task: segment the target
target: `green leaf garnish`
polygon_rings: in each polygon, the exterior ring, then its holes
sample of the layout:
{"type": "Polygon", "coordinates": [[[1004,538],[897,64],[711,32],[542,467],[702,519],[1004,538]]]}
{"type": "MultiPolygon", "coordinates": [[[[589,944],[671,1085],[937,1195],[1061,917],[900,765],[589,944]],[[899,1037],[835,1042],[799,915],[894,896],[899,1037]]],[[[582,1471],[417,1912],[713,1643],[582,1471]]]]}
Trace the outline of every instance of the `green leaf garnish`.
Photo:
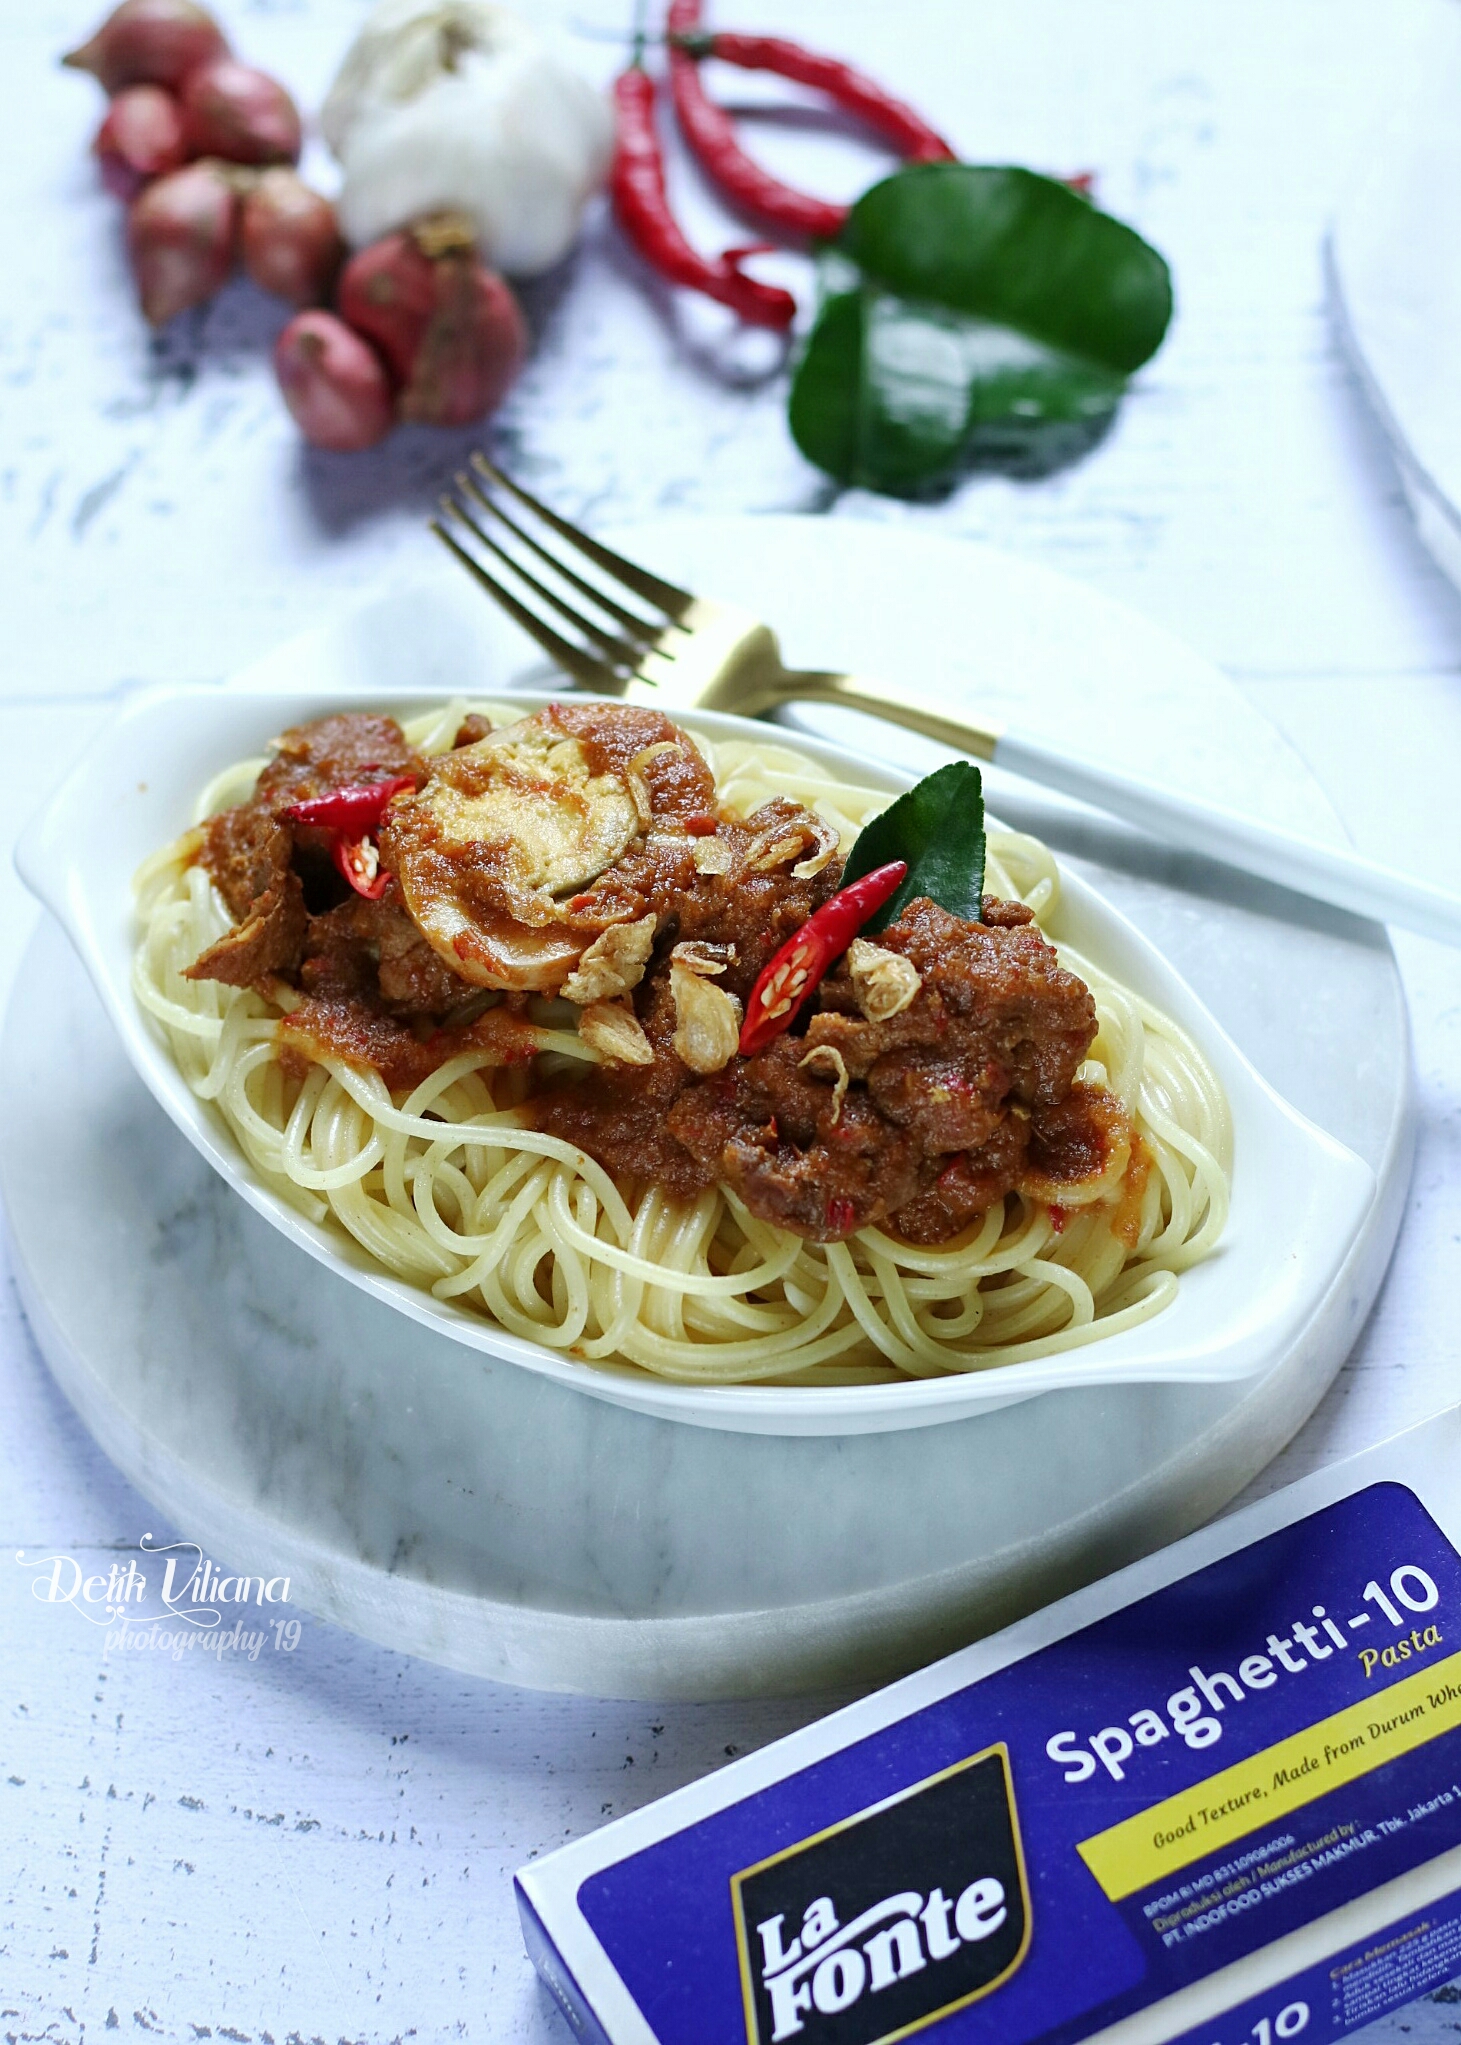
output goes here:
{"type": "Polygon", "coordinates": [[[874,185],[852,208],[838,245],[868,277],[891,292],[990,320],[1118,373],[1130,373],[1151,357],[1163,339],[1172,311],[1170,276],[1163,258],[1134,232],[1059,182],[1021,168],[930,163],[905,169],[874,185]]]}
{"type": "Polygon", "coordinates": [[[930,163],[906,168],[875,186],[855,204],[831,257],[821,311],[793,381],[788,414],[793,437],[807,457],[843,482],[903,494],[939,486],[970,461],[1044,472],[1093,445],[1114,413],[1129,373],[1156,352],[1170,320],[1172,301],[1167,264],[1139,235],[1060,183],[1021,169],[930,163]]]}
{"type": "Polygon", "coordinates": [[[951,914],[975,923],[981,919],[986,855],[982,777],[978,767],[967,761],[954,761],[926,777],[865,826],[855,840],[841,879],[844,887],[866,873],[897,859],[907,861],[908,874],[888,903],[864,926],[868,933],[885,929],[911,901],[925,895],[951,914]]]}

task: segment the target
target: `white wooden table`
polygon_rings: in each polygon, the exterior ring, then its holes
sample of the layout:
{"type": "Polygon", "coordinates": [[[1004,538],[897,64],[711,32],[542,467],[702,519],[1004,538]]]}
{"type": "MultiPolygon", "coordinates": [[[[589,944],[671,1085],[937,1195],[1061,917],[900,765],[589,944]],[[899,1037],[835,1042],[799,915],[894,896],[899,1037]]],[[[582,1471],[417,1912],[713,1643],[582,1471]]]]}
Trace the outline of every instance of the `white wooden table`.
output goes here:
{"type": "MultiPolygon", "coordinates": [[[[571,514],[604,521],[655,510],[801,510],[916,523],[992,541],[1076,575],[1155,616],[1232,672],[1323,778],[1361,846],[1454,879],[1461,870],[1461,601],[1423,555],[1326,313],[1324,223],[1370,123],[1405,82],[1432,0],[981,0],[776,0],[743,16],[850,54],[909,94],[973,157],[1099,172],[1102,199],[1144,229],[1173,260],[1181,307],[1173,335],[1094,457],[1040,486],[977,479],[933,509],[830,494],[792,450],[760,343],[727,345],[719,320],[650,296],[600,222],[567,279],[533,294],[538,352],[497,426],[497,446],[571,514]]],[[[566,2039],[521,1952],[508,1878],[520,1862],[803,1721],[812,1703],[663,1709],[555,1699],[475,1684],[305,1622],[297,1649],[223,1661],[140,1653],[112,1662],[76,1612],[35,1603],[15,1553],[73,1556],[90,1573],[163,1527],[91,1446],[45,1374],[9,1288],[0,1306],[0,2035],[75,2041],[111,2029],[179,2040],[566,2039]]],[[[97,99],[53,58],[92,24],[75,0],[28,0],[0,11],[0,73],[7,81],[0,344],[0,729],[6,846],[76,741],[137,682],[214,677],[429,560],[420,520],[468,439],[404,432],[375,457],[344,459],[302,453],[278,403],[265,361],[278,310],[234,286],[206,319],[150,344],[129,305],[116,216],[84,155],[97,99]]],[[[1410,1209],[1391,1276],[1351,1364],[1263,1488],[1383,1436],[1461,1396],[1453,1349],[1455,1246],[1461,1239],[1461,957],[1404,937],[1398,944],[1414,1017],[1422,1128],[1410,1209]]],[[[241,0],[227,15],[239,46],[316,102],[360,9],[349,0],[241,0]]],[[[32,916],[6,863],[0,881],[5,988],[32,916]]],[[[854,190],[867,165],[836,151],[805,173],[854,190]]],[[[618,27],[619,0],[579,0],[573,12],[618,27]]],[[[706,238],[723,231],[707,201],[685,199],[706,238]]]]}

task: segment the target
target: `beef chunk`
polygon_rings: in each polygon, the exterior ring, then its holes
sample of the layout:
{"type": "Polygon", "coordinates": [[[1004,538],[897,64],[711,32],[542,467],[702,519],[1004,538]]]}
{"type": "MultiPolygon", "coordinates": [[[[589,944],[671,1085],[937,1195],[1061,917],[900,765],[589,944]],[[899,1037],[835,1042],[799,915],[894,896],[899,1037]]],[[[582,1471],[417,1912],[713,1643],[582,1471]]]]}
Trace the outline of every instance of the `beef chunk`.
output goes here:
{"type": "Polygon", "coordinates": [[[889,1122],[864,1092],[843,1092],[802,1064],[807,1048],[800,1039],[784,1036],[754,1058],[737,1061],[732,1069],[709,1084],[688,1086],[666,1117],[666,1131],[698,1161],[709,1184],[721,1179],[735,1189],[757,1217],[816,1239],[835,1239],[882,1218],[914,1192],[919,1180],[919,1151],[916,1138],[889,1122]]]}
{"type": "MultiPolygon", "coordinates": [[[[985,898],[986,922],[968,924],[921,898],[875,941],[913,962],[922,983],[909,1007],[881,1023],[863,1018],[845,965],[824,982],[804,1035],[786,1032],[758,1054],[701,1079],[687,1073],[673,1057],[663,955],[636,992],[636,1007],[656,1052],[654,1068],[602,1068],[585,1083],[564,1085],[537,1105],[539,1123],[580,1143],[611,1170],[629,1177],[647,1176],[684,1194],[721,1181],[734,1189],[756,1217],[818,1240],[835,1240],[867,1225],[886,1225],[918,1241],[945,1241],[1013,1188],[1030,1166],[1032,1115],[1064,1101],[1096,1030],[1094,1004],[1084,984],[1064,970],[1025,907],[985,898]],[[818,1048],[838,1057],[811,1059],[818,1048]]],[[[675,927],[698,939],[737,945],[739,967],[720,982],[741,997],[780,939],[779,907],[804,921],[808,904],[785,893],[790,877],[754,900],[735,869],[680,906],[675,927]]],[[[1052,1133],[1072,1167],[1103,1141],[1082,1109],[1052,1133]]]]}
{"type": "Polygon", "coordinates": [[[301,986],[312,995],[352,995],[366,1000],[377,993],[384,1011],[398,1017],[442,1017],[478,991],[449,969],[407,913],[398,888],[392,882],[383,898],[372,900],[353,894],[331,911],[311,918],[300,973],[301,986]]]}
{"type": "Polygon", "coordinates": [[[244,919],[186,969],[186,977],[196,980],[209,979],[236,986],[250,986],[292,972],[297,966],[308,923],[302,885],[296,875],[286,870],[256,901],[244,919]]]}
{"type": "Polygon", "coordinates": [[[301,968],[313,916],[339,905],[350,892],[329,861],[324,833],[296,832],[280,815],[286,807],[340,787],[408,772],[425,775],[394,719],[349,712],[285,731],[246,802],[209,820],[200,857],[234,920],[235,928],[188,968],[189,977],[246,986],[273,976],[293,977],[301,968]]]}
{"type": "Polygon", "coordinates": [[[418,771],[424,780],[424,770],[394,718],[347,712],[285,731],[275,744],[274,753],[260,773],[252,802],[275,811],[334,789],[418,771]]]}
{"type": "Polygon", "coordinates": [[[235,922],[245,920],[259,901],[282,882],[291,870],[292,838],[288,828],[277,823],[271,810],[251,803],[217,814],[206,826],[201,862],[210,874],[235,922]]]}
{"type": "Polygon", "coordinates": [[[1029,1141],[1029,1123],[1027,1117],[1012,1109],[982,1146],[961,1153],[945,1163],[931,1184],[895,1212],[890,1223],[893,1232],[909,1242],[932,1245],[944,1241],[966,1229],[1017,1184],[1024,1170],[1029,1141]]]}
{"type": "MultiPolygon", "coordinates": [[[[998,1103],[1007,1095],[1030,1104],[1064,1098],[1096,1032],[1095,1004],[1083,982],[1060,966],[1055,952],[1032,919],[971,925],[920,897],[875,941],[910,959],[924,983],[913,1005],[887,1022],[873,1023],[845,1013],[815,1015],[807,1031],[808,1044],[826,1042],[840,1049],[853,1075],[870,1077],[880,1058],[917,1046],[939,1051],[942,1061],[955,1060],[968,1083],[998,1103]]],[[[845,982],[834,998],[844,1012],[848,1004],[845,982]]]]}

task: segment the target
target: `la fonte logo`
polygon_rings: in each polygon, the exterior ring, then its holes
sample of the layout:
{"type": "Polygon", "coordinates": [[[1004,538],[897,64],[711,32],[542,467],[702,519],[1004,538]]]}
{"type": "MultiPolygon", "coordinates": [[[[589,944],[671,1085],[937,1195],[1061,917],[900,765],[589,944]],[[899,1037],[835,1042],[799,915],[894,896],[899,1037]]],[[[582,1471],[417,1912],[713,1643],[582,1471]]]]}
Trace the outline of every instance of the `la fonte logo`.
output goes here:
{"type": "Polygon", "coordinates": [[[882,1802],[835,1821],[733,1875],[731,1885],[749,2045],[868,2045],[905,2036],[994,1991],[1019,1968],[1030,1942],[1030,1904],[1006,1748],[999,1744],[945,1766],[882,1802]]]}
{"type": "Polygon", "coordinates": [[[203,1630],[218,1628],[228,1619],[243,1616],[243,1609],[288,1605],[290,1578],[230,1573],[219,1568],[195,1543],[179,1542],[153,1547],[153,1535],[146,1533],[138,1545],[143,1557],[158,1559],[161,1569],[142,1570],[134,1556],[112,1561],[105,1572],[87,1572],[73,1554],[30,1556],[19,1550],[16,1561],[33,1572],[32,1595],[43,1604],[69,1606],[96,1626],[112,1627],[121,1622],[167,1617],[203,1630]]]}
{"type": "Polygon", "coordinates": [[[810,2011],[836,2017],[860,2001],[865,1993],[877,1994],[932,1964],[950,1960],[965,1943],[978,1944],[994,1936],[1010,1919],[1003,1883],[989,1875],[967,1884],[953,1901],[936,1885],[925,1898],[919,1891],[902,1891],[882,1898],[842,1926],[832,1897],[820,1896],[805,1909],[800,1934],[783,1948],[784,1913],[756,1925],[762,1949],[762,1979],[773,2013],[772,2045],[797,2035],[810,2011]]]}

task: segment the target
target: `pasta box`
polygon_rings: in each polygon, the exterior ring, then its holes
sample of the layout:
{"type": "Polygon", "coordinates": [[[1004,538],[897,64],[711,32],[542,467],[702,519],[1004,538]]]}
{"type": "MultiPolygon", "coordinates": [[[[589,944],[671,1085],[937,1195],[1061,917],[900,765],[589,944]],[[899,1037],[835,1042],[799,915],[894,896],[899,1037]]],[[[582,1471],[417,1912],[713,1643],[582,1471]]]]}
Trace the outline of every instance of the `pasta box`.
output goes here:
{"type": "Polygon", "coordinates": [[[1309,1478],[520,1871],[516,1884],[527,1948],[578,2037],[604,2045],[879,2045],[920,2034],[961,2045],[1067,2045],[1098,2036],[1127,2044],[1255,2045],[1340,2038],[1461,1970],[1461,1408],[1309,1478]]]}

